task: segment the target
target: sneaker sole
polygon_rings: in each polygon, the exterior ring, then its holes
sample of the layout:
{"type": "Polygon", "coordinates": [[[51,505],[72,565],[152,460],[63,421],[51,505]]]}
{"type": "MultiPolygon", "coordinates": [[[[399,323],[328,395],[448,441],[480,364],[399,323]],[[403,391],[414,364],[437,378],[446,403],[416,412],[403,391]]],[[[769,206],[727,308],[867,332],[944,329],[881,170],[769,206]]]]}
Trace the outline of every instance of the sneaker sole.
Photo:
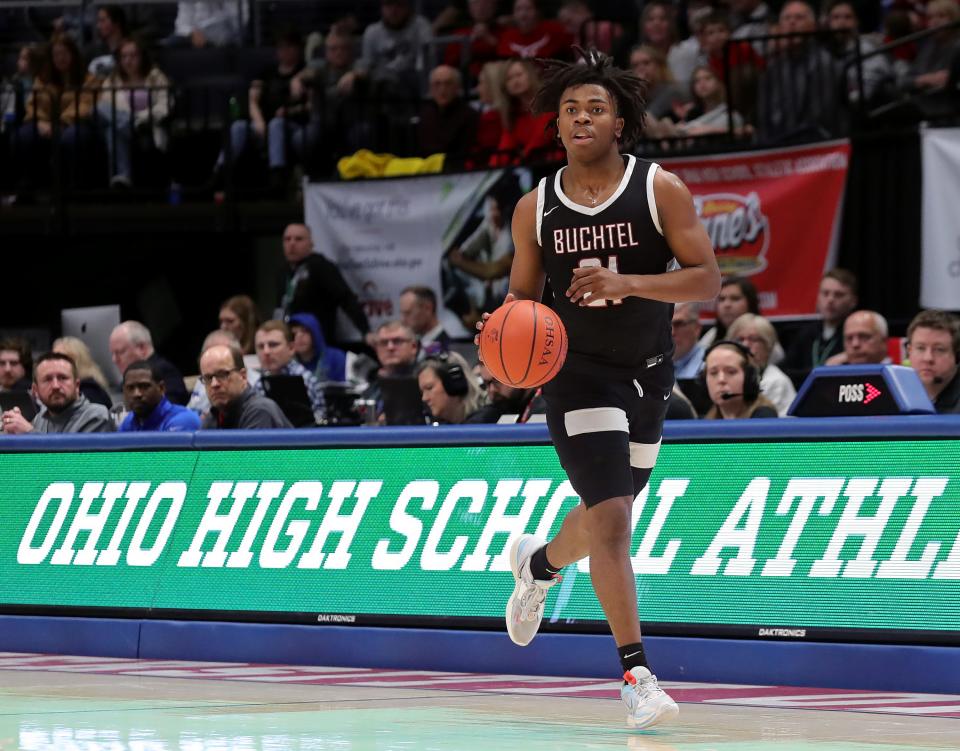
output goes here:
{"type": "Polygon", "coordinates": [[[519,646],[526,646],[532,641],[533,637],[526,641],[522,641],[517,639],[511,630],[513,605],[519,596],[518,592],[520,581],[520,576],[517,563],[518,557],[518,548],[526,536],[519,536],[511,545],[509,556],[511,569],[515,580],[515,587],[513,592],[508,600],[505,610],[505,618],[508,635],[513,642],[519,646]]]}
{"type": "Polygon", "coordinates": [[[634,729],[641,729],[650,727],[659,724],[667,724],[676,720],[679,714],[679,708],[676,703],[670,702],[662,705],[650,719],[639,721],[631,714],[627,716],[627,722],[628,726],[634,729]]]}

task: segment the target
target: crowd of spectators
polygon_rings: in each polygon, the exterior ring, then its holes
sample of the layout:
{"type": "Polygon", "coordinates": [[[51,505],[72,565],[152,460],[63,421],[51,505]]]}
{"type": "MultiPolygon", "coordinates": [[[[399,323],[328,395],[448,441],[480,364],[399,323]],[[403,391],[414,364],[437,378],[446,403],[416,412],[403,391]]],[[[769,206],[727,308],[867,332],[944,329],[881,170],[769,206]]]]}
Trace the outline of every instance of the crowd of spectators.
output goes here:
{"type": "MultiPolygon", "coordinates": [[[[429,286],[415,285],[403,289],[396,303],[400,318],[385,321],[371,331],[362,307],[334,263],[314,251],[310,230],[298,222],[285,227],[277,251],[286,264],[282,306],[261,322],[256,302],[246,294],[230,297],[219,307],[218,328],[208,334],[198,356],[196,374],[187,377],[156,351],[148,327],[132,319],[115,326],[106,343],[120,384],[111,384],[87,345],[75,336],[55,339],[50,351],[35,358],[29,344],[19,336],[0,340],[0,399],[4,404],[2,427],[4,433],[120,432],[244,428],[287,428],[348,425],[519,423],[542,420],[545,408],[540,389],[519,389],[497,382],[479,359],[472,342],[452,339],[439,319],[437,295],[429,286]],[[339,341],[334,323],[338,314],[349,314],[363,339],[352,342],[339,341]]],[[[912,366],[937,413],[960,415],[960,317],[939,310],[923,310],[910,322],[904,339],[890,337],[887,320],[878,312],[859,308],[857,278],[839,267],[822,276],[817,301],[818,318],[791,332],[785,349],[775,326],[759,313],[758,293],[748,278],[726,278],[712,307],[716,317],[705,333],[701,305],[693,303],[676,304],[672,321],[676,383],[668,403],[668,419],[785,418],[796,398],[798,385],[817,367],[893,363],[912,366]]]]}
{"type": "MultiPolygon", "coordinates": [[[[219,118],[204,117],[203,128],[221,129],[223,149],[210,160],[215,182],[225,169],[245,160],[268,166],[274,187],[288,186],[295,167],[331,169],[337,158],[367,147],[384,146],[402,156],[448,155],[447,168],[511,164],[557,156],[549,115],[534,116],[529,108],[540,74],[535,58],[574,58],[577,46],[596,47],[650,82],[647,138],[660,145],[667,139],[725,135],[771,143],[838,135],[859,106],[894,109],[901,97],[954,90],[960,61],[959,0],[901,0],[875,8],[846,0],[830,0],[820,8],[801,0],[788,0],[775,10],[759,0],[654,0],[644,3],[588,3],[581,0],[472,0],[452,3],[381,0],[378,18],[338,17],[305,38],[301,30],[272,29],[273,51],[250,47],[250,3],[222,2],[180,2],[167,29],[145,10],[119,5],[96,5],[92,19],[74,18],[67,12],[46,26],[54,31],[47,43],[23,43],[3,74],[3,132],[19,182],[28,186],[42,176],[54,137],[63,148],[61,161],[91,180],[102,178],[121,190],[134,182],[133,151],[167,152],[178,115],[187,126],[197,119],[178,111],[192,100],[180,88],[210,81],[209,58],[177,58],[177,54],[236,46],[234,73],[249,79],[211,91],[219,118]],[[878,47],[916,31],[943,28],[932,36],[877,53],[878,47]],[[100,144],[108,168],[92,158],[100,144]],[[81,47],[84,28],[95,38],[81,47]],[[175,65],[177,75],[164,71],[164,64],[175,65]]],[[[0,13],[0,36],[18,35],[14,12],[0,13]]],[[[22,28],[24,41],[35,29],[22,28]]]]}

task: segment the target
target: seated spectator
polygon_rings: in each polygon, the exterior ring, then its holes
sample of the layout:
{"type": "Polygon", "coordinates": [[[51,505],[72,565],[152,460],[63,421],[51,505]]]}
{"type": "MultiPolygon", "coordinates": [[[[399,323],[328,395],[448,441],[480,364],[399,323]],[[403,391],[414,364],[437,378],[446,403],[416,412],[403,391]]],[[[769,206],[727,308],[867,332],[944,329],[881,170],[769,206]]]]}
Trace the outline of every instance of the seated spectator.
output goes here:
{"type": "Polygon", "coordinates": [[[888,326],[884,317],[875,311],[860,310],[848,315],[843,326],[843,339],[844,351],[827,359],[825,364],[829,366],[849,364],[876,364],[889,362],[887,346],[888,326]]]}
{"type": "Polygon", "coordinates": [[[0,88],[0,117],[2,121],[0,128],[3,132],[15,127],[22,121],[25,114],[27,101],[30,97],[37,77],[42,70],[43,56],[38,46],[33,44],[21,46],[18,54],[15,73],[10,77],[4,79],[0,88]]]}
{"type": "Polygon", "coordinates": [[[451,32],[453,36],[462,37],[467,41],[460,43],[455,42],[448,45],[444,52],[444,64],[461,69],[465,56],[470,60],[467,69],[471,80],[476,80],[485,64],[497,59],[499,43],[504,30],[496,16],[498,0],[468,0],[467,7],[470,18],[470,25],[455,29],[451,32]]]}
{"type": "Polygon", "coordinates": [[[9,391],[29,391],[32,385],[29,374],[33,369],[32,351],[29,343],[21,337],[11,337],[0,340],[0,392],[9,391]]]}
{"type": "Polygon", "coordinates": [[[460,424],[470,422],[482,404],[482,394],[476,380],[472,376],[465,360],[458,353],[450,352],[439,355],[431,356],[420,363],[416,371],[423,402],[429,410],[434,424],[460,424]]]}
{"type": "MultiPolygon", "coordinates": [[[[524,163],[543,157],[555,147],[553,122],[556,117],[555,113],[533,114],[531,107],[540,82],[539,72],[535,64],[527,60],[513,60],[507,66],[504,82],[504,91],[506,95],[506,109],[500,112],[503,129],[496,154],[492,157],[490,167],[496,167],[524,163]]],[[[528,0],[517,0],[522,3],[528,0]]]]}
{"type": "Polygon", "coordinates": [[[189,399],[181,372],[171,363],[155,352],[150,331],[139,321],[128,320],[115,327],[110,336],[109,345],[112,359],[119,372],[123,373],[133,361],[146,360],[156,367],[163,376],[167,398],[176,404],[185,405],[189,399]]]}
{"type": "Polygon", "coordinates": [[[259,394],[248,384],[246,370],[243,366],[243,354],[237,346],[214,345],[205,351],[200,358],[200,382],[205,386],[211,407],[210,412],[203,420],[201,427],[205,429],[252,429],[293,428],[291,424],[275,402],[259,394]]]}
{"type": "Polygon", "coordinates": [[[185,407],[173,404],[166,398],[163,377],[157,368],[144,359],[130,364],[124,373],[122,386],[125,405],[129,413],[118,428],[118,432],[165,431],[194,431],[200,429],[200,419],[196,413],[185,407]]]}
{"type": "Polygon", "coordinates": [[[431,72],[429,80],[429,98],[421,107],[417,133],[419,154],[424,157],[438,153],[447,154],[446,167],[448,168],[464,160],[469,152],[474,150],[479,115],[464,99],[462,81],[459,71],[447,65],[440,65],[431,72]]]}
{"type": "Polygon", "coordinates": [[[80,385],[80,393],[93,403],[105,406],[108,410],[112,408],[113,403],[109,393],[110,388],[107,380],[99,366],[94,360],[88,347],[82,340],[71,336],[57,338],[53,343],[51,351],[69,356],[76,363],[80,385]]]}
{"type": "Polygon", "coordinates": [[[739,342],[750,351],[760,377],[761,393],[775,406],[780,417],[784,417],[796,396],[796,391],[789,377],[774,364],[769,361],[778,344],[778,337],[775,329],[768,319],[747,312],[735,320],[728,330],[727,336],[730,340],[739,342]]]}
{"type": "Polygon", "coordinates": [[[511,423],[521,424],[529,421],[531,415],[546,415],[546,403],[539,388],[525,389],[508,386],[495,379],[483,363],[479,361],[473,371],[480,387],[486,393],[487,403],[470,415],[466,422],[473,423],[496,423],[506,416],[513,417],[511,423]]]}
{"type": "Polygon", "coordinates": [[[58,134],[61,158],[72,170],[77,171],[78,160],[93,140],[94,134],[92,122],[98,82],[93,75],[85,71],[82,58],[75,42],[68,35],[58,35],[52,39],[43,72],[38,76],[30,96],[26,101],[24,121],[19,129],[13,152],[17,160],[22,183],[28,188],[36,185],[42,155],[48,154],[55,130],[58,134]]]}
{"type": "Polygon", "coordinates": [[[552,58],[570,60],[572,53],[571,46],[574,41],[560,22],[543,18],[542,0],[514,0],[512,17],[513,25],[506,28],[501,35],[497,50],[498,56],[502,58],[552,58]]]}
{"type": "Polygon", "coordinates": [[[727,339],[727,329],[739,316],[749,312],[756,315],[760,315],[758,293],[753,283],[746,278],[740,277],[728,277],[722,281],[720,290],[716,303],[716,324],[701,337],[699,343],[706,350],[716,341],[727,339]]]}
{"type": "Polygon", "coordinates": [[[731,28],[728,16],[720,11],[710,11],[699,18],[699,36],[702,52],[706,62],[726,92],[726,81],[729,80],[731,99],[735,110],[748,115],[747,119],[752,118],[756,102],[758,77],[766,62],[749,43],[728,43],[731,38],[731,28]]]}
{"type": "Polygon", "coordinates": [[[593,8],[584,0],[564,0],[557,14],[557,19],[563,26],[573,43],[584,49],[594,49],[608,55],[612,55],[615,45],[624,33],[621,25],[615,21],[595,19],[593,8]]]}
{"type": "Polygon", "coordinates": [[[675,81],[681,86],[685,86],[696,60],[675,66],[681,68],[681,76],[677,75],[674,63],[684,63],[679,59],[687,56],[677,46],[678,37],[675,6],[668,0],[653,0],[644,4],[637,28],[626,33],[615,47],[614,58],[622,68],[629,65],[629,53],[634,47],[642,45],[654,48],[664,57],[675,81]]]}
{"type": "Polygon", "coordinates": [[[936,310],[925,310],[916,315],[908,326],[907,343],[910,365],[917,373],[938,414],[960,414],[960,340],[960,320],[957,316],[936,310]]]}
{"type": "MultiPolygon", "coordinates": [[[[727,94],[724,86],[710,66],[699,66],[694,71],[691,86],[691,90],[694,106],[689,110],[685,119],[673,127],[673,134],[694,136],[723,133],[730,133],[730,123],[731,119],[727,105],[727,94]]],[[[743,117],[737,112],[732,112],[732,122],[735,133],[744,127],[743,117]]]]}
{"type": "Polygon", "coordinates": [[[372,342],[367,316],[354,291],[350,288],[336,264],[314,250],[313,239],[310,229],[304,223],[291,223],[284,230],[282,241],[284,258],[288,267],[281,284],[281,308],[286,318],[295,313],[308,312],[316,316],[320,324],[326,342],[337,343],[336,332],[336,315],[339,308],[343,311],[368,342],[372,342]]]}
{"type": "Polygon", "coordinates": [[[148,53],[139,40],[124,39],[117,50],[117,65],[102,84],[97,110],[108,149],[110,180],[111,187],[130,187],[132,183],[132,152],[134,138],[144,138],[149,146],[163,152],[167,150],[169,139],[167,128],[167,120],[170,114],[170,81],[151,61],[148,53]]]}
{"type": "Polygon", "coordinates": [[[431,355],[450,350],[451,338],[444,328],[437,315],[437,299],[433,289],[419,285],[407,287],[402,290],[399,300],[399,310],[402,323],[412,330],[419,340],[419,345],[422,353],[431,355]]]}
{"type": "Polygon", "coordinates": [[[381,416],[383,412],[381,388],[379,380],[383,376],[400,376],[413,374],[418,354],[417,338],[411,329],[400,321],[396,320],[379,325],[375,333],[375,350],[380,366],[371,376],[369,385],[362,395],[363,399],[376,402],[376,415],[381,416]]]}
{"type": "Polygon", "coordinates": [[[501,113],[508,108],[508,100],[504,87],[504,81],[507,63],[503,61],[486,63],[481,70],[478,79],[477,91],[479,116],[476,139],[476,152],[482,157],[489,157],[499,145],[503,130],[501,113]]]}
{"type": "Polygon", "coordinates": [[[222,304],[219,313],[219,329],[232,333],[235,337],[245,356],[245,361],[249,370],[251,364],[246,355],[254,355],[254,336],[259,324],[256,306],[253,300],[247,295],[237,295],[229,298],[222,304]]]}
{"type": "Polygon", "coordinates": [[[81,394],[76,366],[69,356],[52,352],[41,356],[36,362],[33,374],[33,394],[44,408],[31,421],[27,421],[16,407],[3,413],[2,418],[3,431],[8,434],[39,433],[70,433],[113,432],[115,427],[107,409],[103,405],[91,403],[81,394]]]}
{"type": "MultiPolygon", "coordinates": [[[[909,91],[932,91],[942,89],[946,86],[949,78],[950,67],[954,57],[960,50],[960,27],[946,28],[920,42],[917,55],[900,83],[902,89],[909,91]]],[[[931,0],[926,6],[928,28],[941,28],[960,20],[960,4],[955,0],[931,0]]]]}
{"type": "Polygon", "coordinates": [[[514,255],[513,237],[507,220],[503,197],[491,191],[484,199],[482,221],[468,238],[460,245],[451,249],[446,260],[453,269],[454,279],[463,290],[469,309],[460,312],[462,323],[471,330],[484,311],[492,311],[501,304],[508,290],[510,272],[514,255]]]}
{"type": "Polygon", "coordinates": [[[293,343],[296,359],[321,384],[327,381],[342,382],[346,380],[346,351],[326,344],[317,318],[310,313],[301,313],[291,316],[288,322],[294,338],[293,343]]]}
{"type": "Polygon", "coordinates": [[[795,384],[800,383],[813,368],[826,364],[828,358],[840,352],[843,346],[843,324],[849,314],[858,306],[858,281],[855,275],[846,269],[836,268],[827,272],[821,280],[817,296],[816,310],[822,320],[808,324],[796,333],[783,362],[783,368],[792,378],[795,384]]]}
{"type": "Polygon", "coordinates": [[[324,398],[323,391],[315,376],[295,359],[293,334],[287,324],[278,320],[270,320],[260,325],[255,335],[255,347],[261,368],[261,378],[253,387],[258,394],[266,395],[263,377],[267,376],[286,375],[298,376],[303,379],[313,412],[319,423],[324,413],[324,398]]]}
{"type": "MultiPolygon", "coordinates": [[[[201,379],[197,378],[186,407],[195,412],[202,419],[210,412],[210,406],[206,389],[201,379]]],[[[239,347],[239,342],[233,333],[227,330],[218,329],[209,333],[205,338],[200,351],[201,356],[208,349],[214,346],[239,347]]],[[[259,361],[255,355],[251,355],[255,363],[254,369],[250,367],[249,362],[250,356],[244,354],[243,359],[246,370],[247,383],[253,385],[259,378],[259,361]]]]}
{"type": "Polygon", "coordinates": [[[276,64],[265,69],[251,82],[248,97],[249,120],[235,120],[230,127],[231,156],[238,159],[250,146],[260,148],[266,139],[269,166],[271,170],[271,188],[281,187],[285,178],[284,171],[288,164],[288,154],[301,161],[306,151],[307,124],[309,117],[308,101],[301,88],[298,95],[294,95],[292,81],[304,68],[302,36],[296,32],[287,32],[278,36],[276,44],[276,64]]]}
{"type": "Polygon", "coordinates": [[[362,51],[360,59],[355,63],[353,72],[344,76],[337,86],[344,93],[351,92],[359,80],[369,83],[377,94],[386,92],[402,96],[416,93],[420,90],[416,72],[421,68],[424,46],[433,40],[433,32],[430,22],[422,16],[415,14],[410,0],[380,0],[381,20],[365,27],[362,40],[362,51]]]}
{"type": "Polygon", "coordinates": [[[182,0],[178,3],[174,34],[166,41],[173,45],[188,45],[198,49],[208,46],[220,47],[242,44],[249,15],[249,3],[245,0],[182,0]]]}
{"type": "Polygon", "coordinates": [[[676,84],[662,52],[657,48],[647,45],[638,45],[631,51],[629,59],[629,69],[636,75],[648,83],[646,112],[649,119],[656,120],[668,119],[672,121],[679,120],[682,116],[684,106],[690,102],[690,92],[676,84]]]}
{"type": "Polygon", "coordinates": [[[792,140],[815,137],[821,138],[831,135],[838,126],[839,120],[840,65],[826,49],[810,33],[817,30],[816,16],[812,7],[804,0],[789,0],[780,11],[778,33],[797,35],[780,40],[780,46],[768,60],[768,65],[760,80],[758,108],[760,129],[764,140],[792,140]]]}
{"type": "Polygon", "coordinates": [[[673,362],[676,379],[690,379],[698,377],[702,368],[705,352],[705,348],[698,341],[702,328],[699,318],[699,304],[694,302],[687,302],[675,304],[671,325],[674,344],[673,362]]]}
{"type": "Polygon", "coordinates": [[[111,4],[98,6],[95,25],[96,39],[93,45],[85,50],[85,58],[90,60],[88,71],[99,78],[105,78],[113,72],[118,61],[120,44],[129,34],[129,29],[126,12],[122,6],[111,4]]]}
{"type": "Polygon", "coordinates": [[[345,107],[351,98],[349,92],[341,89],[341,81],[352,74],[355,58],[355,39],[343,26],[335,25],[325,39],[323,46],[323,57],[309,61],[304,69],[290,80],[290,97],[300,100],[305,96],[308,104],[309,120],[305,146],[309,155],[315,142],[323,145],[322,152],[328,154],[331,162],[337,154],[354,152],[368,144],[370,126],[361,118],[354,118],[345,107]]]}
{"type": "Polygon", "coordinates": [[[872,102],[881,97],[886,93],[893,81],[893,71],[887,56],[882,53],[866,57],[876,49],[876,45],[867,37],[858,35],[859,23],[854,0],[832,0],[827,8],[826,26],[835,33],[834,42],[836,46],[836,53],[846,66],[847,94],[849,101],[854,102],[860,99],[860,77],[855,62],[857,58],[863,58],[861,62],[863,94],[866,102],[872,102]]]}
{"type": "Polygon", "coordinates": [[[712,345],[706,353],[704,372],[706,387],[713,405],[705,415],[706,419],[774,418],[778,416],[776,407],[761,393],[758,372],[748,349],[736,342],[721,340],[712,345]]]}

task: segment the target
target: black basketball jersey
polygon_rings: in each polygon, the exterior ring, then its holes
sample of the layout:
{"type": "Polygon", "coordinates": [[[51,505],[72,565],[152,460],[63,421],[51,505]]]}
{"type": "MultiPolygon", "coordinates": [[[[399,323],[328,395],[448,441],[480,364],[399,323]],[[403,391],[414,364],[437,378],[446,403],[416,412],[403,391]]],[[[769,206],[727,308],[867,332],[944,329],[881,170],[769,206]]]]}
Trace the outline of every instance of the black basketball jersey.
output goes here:
{"type": "Polygon", "coordinates": [[[564,370],[633,378],[648,367],[670,360],[673,349],[671,330],[673,304],[630,296],[620,301],[599,301],[585,308],[569,301],[565,294],[577,267],[600,266],[621,274],[649,275],[664,273],[676,262],[662,233],[653,193],[653,178],[659,165],[627,155],[625,172],[618,188],[608,200],[593,208],[576,204],[563,193],[561,179],[564,168],[541,180],[538,189],[537,212],[537,235],[547,276],[554,291],[553,307],[563,322],[569,337],[568,352],[564,370]]]}

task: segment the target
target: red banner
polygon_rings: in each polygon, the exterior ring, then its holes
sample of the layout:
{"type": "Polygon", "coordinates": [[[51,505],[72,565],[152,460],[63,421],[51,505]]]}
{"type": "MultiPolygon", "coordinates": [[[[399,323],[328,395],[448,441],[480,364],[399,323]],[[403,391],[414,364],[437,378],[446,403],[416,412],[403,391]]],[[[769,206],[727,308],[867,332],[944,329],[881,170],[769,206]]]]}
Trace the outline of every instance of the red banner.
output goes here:
{"type": "Polygon", "coordinates": [[[661,165],[681,178],[691,191],[699,215],[710,235],[723,276],[748,276],[758,289],[762,315],[776,320],[814,316],[819,282],[824,272],[833,266],[850,151],[849,141],[836,141],[825,144],[715,156],[664,160],[661,165]]]}

